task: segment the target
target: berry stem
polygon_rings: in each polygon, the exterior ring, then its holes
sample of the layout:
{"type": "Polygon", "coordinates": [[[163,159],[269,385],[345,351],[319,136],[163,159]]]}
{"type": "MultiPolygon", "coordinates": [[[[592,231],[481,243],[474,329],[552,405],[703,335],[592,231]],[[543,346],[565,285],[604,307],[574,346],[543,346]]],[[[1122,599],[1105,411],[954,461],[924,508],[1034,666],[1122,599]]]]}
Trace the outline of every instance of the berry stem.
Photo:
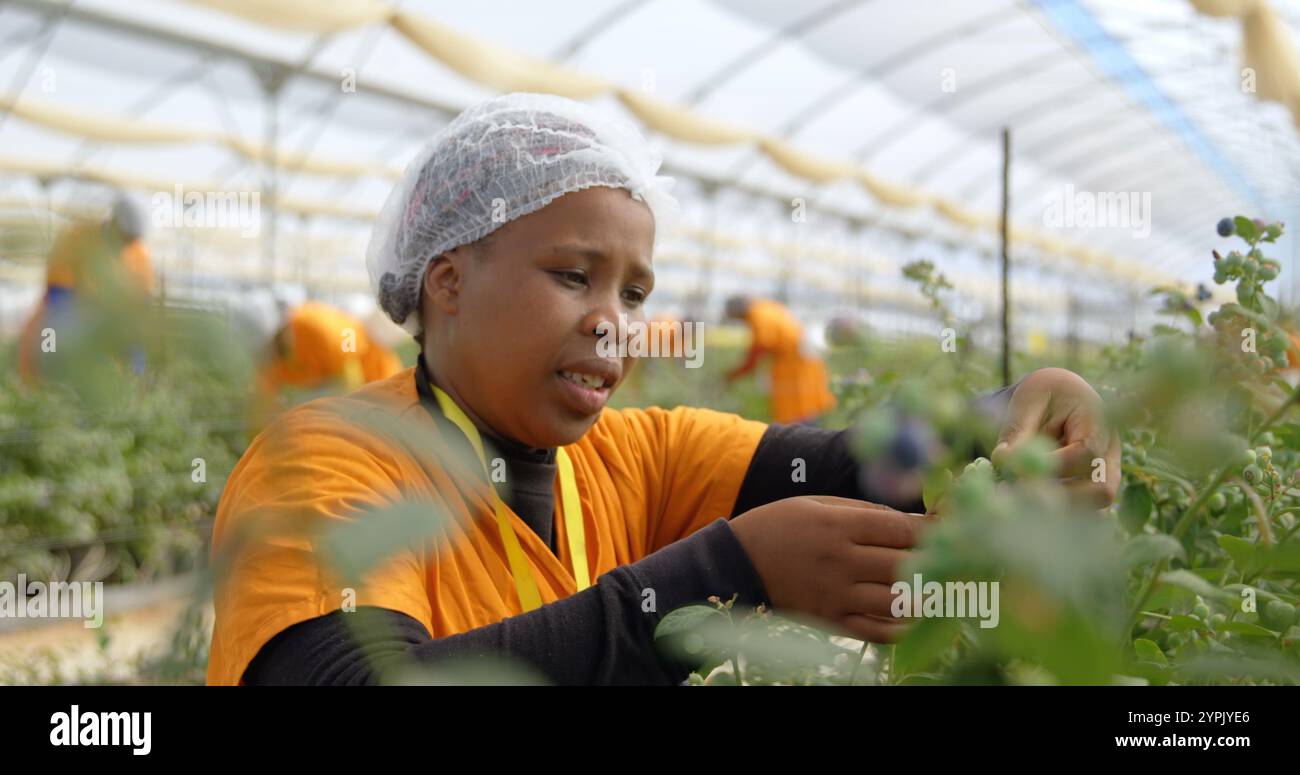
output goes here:
{"type": "MultiPolygon", "coordinates": [[[[1176,539],[1180,540],[1190,527],[1194,515],[1202,508],[1212,495],[1228,477],[1232,466],[1225,466],[1215,476],[1211,482],[1186,509],[1170,534],[1176,539]]],[[[1124,629],[1125,637],[1131,632],[1137,621],[1139,615],[1156,586],[1159,578],[1168,566],[1168,558],[1159,561],[1139,592],[1124,629]]]]}
{"type": "Polygon", "coordinates": [[[1261,541],[1267,545],[1273,544],[1273,536],[1266,509],[1262,501],[1254,488],[1239,477],[1234,477],[1233,483],[1240,487],[1251,505],[1261,536],[1261,541]]]}

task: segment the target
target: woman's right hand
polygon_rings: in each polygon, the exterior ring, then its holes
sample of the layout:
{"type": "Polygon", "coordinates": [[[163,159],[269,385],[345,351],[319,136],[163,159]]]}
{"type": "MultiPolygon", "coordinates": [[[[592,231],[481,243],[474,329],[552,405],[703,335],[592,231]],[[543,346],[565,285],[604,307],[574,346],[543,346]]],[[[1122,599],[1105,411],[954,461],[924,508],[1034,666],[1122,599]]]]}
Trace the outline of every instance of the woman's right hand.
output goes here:
{"type": "Polygon", "coordinates": [[[832,496],[798,496],[765,504],[733,518],[730,524],[762,580],[774,607],[813,616],[856,638],[879,643],[893,642],[904,630],[907,624],[893,617],[891,585],[898,579],[901,565],[933,517],[910,514],[868,502],[832,496]]]}

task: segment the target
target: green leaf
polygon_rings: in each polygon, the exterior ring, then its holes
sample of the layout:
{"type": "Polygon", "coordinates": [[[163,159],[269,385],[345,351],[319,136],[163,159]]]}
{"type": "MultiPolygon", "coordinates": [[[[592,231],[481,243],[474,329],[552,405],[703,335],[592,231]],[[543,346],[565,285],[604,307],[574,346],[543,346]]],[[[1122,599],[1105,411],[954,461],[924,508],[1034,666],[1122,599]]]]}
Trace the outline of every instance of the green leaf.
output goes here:
{"type": "Polygon", "coordinates": [[[1160,584],[1175,586],[1208,598],[1221,599],[1228,599],[1232,596],[1199,576],[1187,570],[1177,570],[1164,573],[1160,576],[1160,584]]]}
{"type": "Polygon", "coordinates": [[[1153,563],[1163,559],[1186,559],[1184,547],[1178,540],[1166,534],[1141,534],[1134,537],[1128,541],[1124,548],[1122,559],[1125,566],[1131,568],[1153,563]]]}
{"type": "Polygon", "coordinates": [[[1252,220],[1243,216],[1237,215],[1234,219],[1234,233],[1250,243],[1254,243],[1257,238],[1257,230],[1252,220]]]}
{"type": "Polygon", "coordinates": [[[731,630],[726,615],[712,606],[692,605],[673,610],[662,619],[656,627],[654,637],[656,644],[673,659],[693,667],[702,675],[706,676],[719,665],[726,661],[728,655],[716,647],[719,632],[731,630]]]}
{"type": "Polygon", "coordinates": [[[1133,534],[1139,533],[1149,520],[1153,505],[1153,498],[1150,490],[1144,482],[1130,481],[1125,487],[1120,499],[1119,512],[1120,521],[1127,531],[1133,534]]]}
{"type": "Polygon", "coordinates": [[[1280,309],[1278,302],[1266,294],[1261,293],[1257,298],[1261,306],[1262,314],[1270,321],[1275,321],[1278,317],[1280,309]]]}
{"type": "Polygon", "coordinates": [[[1240,532],[1242,523],[1250,516],[1248,504],[1244,499],[1232,505],[1218,518],[1218,528],[1226,533],[1240,532]]]}
{"type": "Polygon", "coordinates": [[[939,468],[930,472],[924,480],[922,497],[927,513],[933,513],[942,499],[948,492],[952,486],[954,479],[951,471],[945,468],[939,468]]]}
{"type": "Polygon", "coordinates": [[[1165,664],[1148,661],[1137,661],[1130,669],[1138,678],[1145,679],[1148,684],[1156,686],[1162,686],[1169,684],[1171,672],[1169,667],[1165,664]]]}
{"type": "Polygon", "coordinates": [[[1280,597],[1272,592],[1254,585],[1250,585],[1237,583],[1227,585],[1223,588],[1225,595],[1225,601],[1230,598],[1233,602],[1231,607],[1236,608],[1244,598],[1242,594],[1244,590],[1251,589],[1258,600],[1267,602],[1274,600],[1284,600],[1284,602],[1291,602],[1284,598],[1280,597]]]}
{"type": "Polygon", "coordinates": [[[1165,655],[1156,643],[1148,639],[1140,638],[1134,641],[1134,646],[1137,657],[1141,661],[1150,662],[1162,665],[1167,665],[1168,661],[1165,655]]]}
{"type": "Polygon", "coordinates": [[[654,636],[655,640],[681,635],[698,631],[703,625],[713,617],[722,616],[722,613],[712,606],[700,605],[692,605],[676,609],[667,614],[658,624],[655,629],[654,636]]]}
{"type": "Polygon", "coordinates": [[[894,648],[893,664],[891,666],[895,679],[915,674],[927,673],[952,646],[960,632],[960,621],[949,618],[923,618],[912,625],[894,648]]]}
{"type": "Polygon", "coordinates": [[[1275,633],[1259,625],[1253,623],[1241,621],[1231,621],[1222,623],[1218,628],[1220,632],[1229,632],[1246,636],[1270,638],[1271,639],[1275,637],[1275,633]]]}
{"type": "Polygon", "coordinates": [[[1267,563],[1268,570],[1273,572],[1292,573],[1300,573],[1300,536],[1293,536],[1285,542],[1274,546],[1267,563]]]}
{"type": "Polygon", "coordinates": [[[1256,544],[1240,537],[1229,535],[1221,535],[1217,537],[1217,544],[1227,552],[1239,570],[1244,574],[1251,575],[1258,571],[1261,566],[1262,557],[1256,544]]]}
{"type": "Polygon", "coordinates": [[[1182,614],[1175,614],[1171,616],[1169,623],[1170,628],[1176,631],[1193,631],[1208,632],[1209,630],[1205,623],[1200,620],[1190,616],[1182,614]]]}

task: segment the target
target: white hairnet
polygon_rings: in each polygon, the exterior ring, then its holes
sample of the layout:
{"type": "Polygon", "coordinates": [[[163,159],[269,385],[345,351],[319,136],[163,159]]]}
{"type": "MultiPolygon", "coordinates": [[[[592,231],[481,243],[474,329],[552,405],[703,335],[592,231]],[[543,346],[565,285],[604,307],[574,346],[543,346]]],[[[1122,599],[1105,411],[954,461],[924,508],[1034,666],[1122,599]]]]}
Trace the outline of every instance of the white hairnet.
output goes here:
{"type": "Polygon", "coordinates": [[[145,231],[145,218],[137,206],[125,194],[119,194],[113,201],[110,210],[109,220],[122,236],[129,241],[141,238],[145,231]]]}
{"type": "Polygon", "coordinates": [[[656,223],[656,235],[661,234],[677,203],[668,192],[673,180],[657,174],[661,160],[634,126],[584,104],[553,95],[516,93],[497,97],[468,108],[443,129],[408,166],[388,198],[374,226],[367,252],[367,268],[381,309],[411,334],[420,334],[419,293],[428,262],[453,248],[475,242],[511,221],[538,210],[566,193],[599,186],[626,189],[650,207],[656,223]]]}

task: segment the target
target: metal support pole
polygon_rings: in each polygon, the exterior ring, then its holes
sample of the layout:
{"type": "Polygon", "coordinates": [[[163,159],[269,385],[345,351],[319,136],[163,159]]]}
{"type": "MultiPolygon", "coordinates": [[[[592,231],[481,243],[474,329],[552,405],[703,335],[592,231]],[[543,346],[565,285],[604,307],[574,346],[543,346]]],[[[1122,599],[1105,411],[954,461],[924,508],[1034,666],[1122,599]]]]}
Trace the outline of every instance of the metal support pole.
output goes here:
{"type": "Polygon", "coordinates": [[[1003,385],[1011,385],[1011,345],[1010,322],[1009,278],[1010,268],[1009,252],[1010,170],[1010,128],[1004,128],[1002,132],[1002,187],[1000,233],[1001,259],[1001,366],[1003,385]]]}
{"type": "Polygon", "coordinates": [[[263,263],[267,283],[273,286],[275,281],[279,171],[278,158],[278,138],[279,132],[278,119],[279,99],[288,71],[281,66],[263,64],[252,67],[263,90],[264,102],[264,126],[262,179],[264,214],[263,221],[263,263]]]}

